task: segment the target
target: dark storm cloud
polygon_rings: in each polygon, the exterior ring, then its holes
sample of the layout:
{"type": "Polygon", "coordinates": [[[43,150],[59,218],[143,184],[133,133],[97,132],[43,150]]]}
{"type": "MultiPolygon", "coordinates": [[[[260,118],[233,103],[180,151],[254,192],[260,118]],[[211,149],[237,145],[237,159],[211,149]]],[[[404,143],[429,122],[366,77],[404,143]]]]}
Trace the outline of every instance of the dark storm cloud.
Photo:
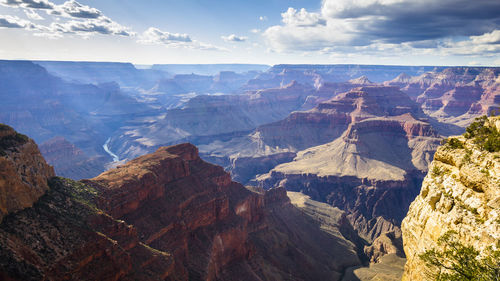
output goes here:
{"type": "Polygon", "coordinates": [[[378,39],[388,43],[398,43],[443,38],[453,36],[471,36],[484,34],[500,27],[500,0],[476,0],[472,1],[456,0],[424,1],[405,1],[393,3],[374,2],[365,6],[349,5],[344,8],[325,10],[326,15],[338,19],[360,20],[357,26],[357,33],[361,36],[374,40],[378,39]]]}

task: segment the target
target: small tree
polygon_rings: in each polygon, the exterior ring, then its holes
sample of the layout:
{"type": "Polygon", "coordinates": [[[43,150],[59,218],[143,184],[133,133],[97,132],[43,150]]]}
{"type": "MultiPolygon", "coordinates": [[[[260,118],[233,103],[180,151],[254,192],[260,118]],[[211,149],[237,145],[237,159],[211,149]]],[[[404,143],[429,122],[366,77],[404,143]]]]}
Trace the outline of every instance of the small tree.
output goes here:
{"type": "Polygon", "coordinates": [[[432,249],[427,251],[419,256],[425,263],[427,268],[427,274],[430,279],[438,281],[464,281],[468,280],[475,281],[496,281],[500,280],[500,242],[497,243],[495,251],[491,246],[485,250],[485,254],[481,255],[479,251],[471,246],[466,246],[455,239],[456,232],[449,231],[438,239],[438,244],[443,250],[432,249]]]}

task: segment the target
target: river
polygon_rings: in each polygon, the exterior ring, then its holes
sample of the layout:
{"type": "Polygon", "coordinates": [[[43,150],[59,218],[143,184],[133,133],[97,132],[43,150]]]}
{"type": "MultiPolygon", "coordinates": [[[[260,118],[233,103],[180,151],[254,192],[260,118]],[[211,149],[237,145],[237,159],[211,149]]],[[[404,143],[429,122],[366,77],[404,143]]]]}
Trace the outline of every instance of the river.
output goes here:
{"type": "Polygon", "coordinates": [[[113,158],[113,162],[117,162],[119,161],[119,157],[111,151],[110,150],[108,146],[111,139],[112,138],[108,138],[104,145],[103,146],[103,147],[106,152],[107,153],[113,158]]]}

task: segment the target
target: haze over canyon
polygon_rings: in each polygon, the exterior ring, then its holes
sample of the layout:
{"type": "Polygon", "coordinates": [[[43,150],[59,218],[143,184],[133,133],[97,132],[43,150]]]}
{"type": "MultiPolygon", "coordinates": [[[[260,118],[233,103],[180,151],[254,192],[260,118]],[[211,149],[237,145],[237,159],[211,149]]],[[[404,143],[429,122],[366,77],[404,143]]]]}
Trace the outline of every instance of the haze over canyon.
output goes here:
{"type": "MultiPolygon", "coordinates": [[[[184,74],[185,69],[196,71],[197,66],[158,65],[147,68],[124,63],[32,61],[0,61],[1,108],[0,121],[12,127],[2,126],[2,241],[1,274],[8,280],[66,279],[121,280],[233,280],[242,276],[249,280],[375,280],[382,277],[400,281],[408,252],[413,256],[407,270],[414,269],[416,245],[403,240],[401,225],[413,200],[421,191],[423,180],[443,139],[460,134],[477,118],[499,109],[499,67],[433,67],[345,65],[205,65],[198,73],[184,74]]],[[[493,219],[489,232],[495,237],[499,226],[493,219]]],[[[488,163],[499,163],[494,155],[488,163]]],[[[489,169],[495,178],[499,171],[489,169]]],[[[498,197],[498,188],[491,193],[498,197]]],[[[410,224],[416,229],[419,221],[410,224]]]]}

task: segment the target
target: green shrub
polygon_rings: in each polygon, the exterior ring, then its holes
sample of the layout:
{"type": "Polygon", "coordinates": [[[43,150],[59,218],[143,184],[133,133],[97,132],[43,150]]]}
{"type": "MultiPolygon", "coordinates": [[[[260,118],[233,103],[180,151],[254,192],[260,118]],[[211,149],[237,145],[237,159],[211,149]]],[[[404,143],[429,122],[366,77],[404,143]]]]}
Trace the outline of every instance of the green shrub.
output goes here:
{"type": "Polygon", "coordinates": [[[482,149],[486,150],[490,152],[496,152],[500,151],[500,134],[496,127],[486,125],[488,118],[487,116],[483,116],[478,118],[466,128],[466,132],[463,136],[469,139],[473,139],[474,143],[478,145],[482,149]]]}
{"type": "Polygon", "coordinates": [[[464,148],[464,144],[459,139],[455,138],[449,138],[447,142],[447,144],[450,148],[455,149],[462,149],[464,148]]]}
{"type": "Polygon", "coordinates": [[[497,242],[495,251],[491,246],[486,249],[485,255],[481,256],[479,251],[473,247],[464,245],[455,239],[456,231],[449,231],[438,239],[438,246],[442,247],[443,251],[434,249],[429,250],[418,257],[423,260],[426,265],[426,273],[431,280],[441,281],[456,280],[470,280],[479,281],[500,280],[500,242],[497,242]]]}

